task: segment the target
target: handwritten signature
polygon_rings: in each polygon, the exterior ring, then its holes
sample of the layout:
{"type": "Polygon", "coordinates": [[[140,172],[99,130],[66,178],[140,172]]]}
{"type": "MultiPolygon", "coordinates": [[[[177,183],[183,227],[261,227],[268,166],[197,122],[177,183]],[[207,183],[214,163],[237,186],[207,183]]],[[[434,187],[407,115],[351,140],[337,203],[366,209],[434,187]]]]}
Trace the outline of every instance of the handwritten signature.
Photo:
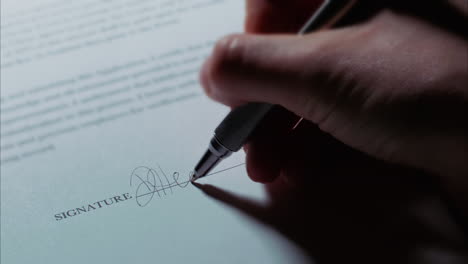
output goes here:
{"type": "Polygon", "coordinates": [[[169,178],[159,165],[157,169],[141,166],[133,170],[130,177],[130,186],[135,187],[135,200],[140,207],[145,207],[152,201],[155,196],[161,197],[166,195],[170,192],[172,194],[174,188],[186,188],[190,184],[190,180],[193,175],[193,171],[186,175],[187,178],[181,178],[180,172],[174,172],[171,178],[169,178]]]}
{"type": "MultiPolygon", "coordinates": [[[[173,188],[185,188],[190,184],[194,171],[182,177],[179,172],[174,172],[169,178],[159,165],[157,170],[143,165],[133,170],[130,177],[130,186],[135,187],[135,200],[140,207],[145,207],[152,201],[154,197],[161,197],[173,193],[173,188]]],[[[213,172],[205,176],[208,176],[225,172],[245,165],[245,163],[237,165],[214,172],[213,172]]]]}

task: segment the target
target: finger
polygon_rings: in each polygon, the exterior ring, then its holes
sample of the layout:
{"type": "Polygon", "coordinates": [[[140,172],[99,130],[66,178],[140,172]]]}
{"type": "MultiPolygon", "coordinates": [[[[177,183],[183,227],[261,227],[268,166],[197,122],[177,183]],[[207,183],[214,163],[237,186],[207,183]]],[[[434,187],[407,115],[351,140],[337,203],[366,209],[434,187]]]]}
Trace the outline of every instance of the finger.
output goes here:
{"type": "Polygon", "coordinates": [[[247,0],[247,14],[245,27],[247,32],[264,33],[278,33],[297,32],[300,28],[320,5],[324,0],[290,0],[286,1],[282,0],[247,0]]]}
{"type": "MultiPolygon", "coordinates": [[[[330,85],[329,81],[338,68],[337,62],[333,56],[337,46],[340,46],[340,54],[346,53],[345,47],[341,47],[350,35],[360,36],[354,32],[358,30],[353,27],[345,29],[319,32],[306,36],[272,35],[268,36],[252,35],[235,35],[224,38],[217,44],[213,53],[204,66],[201,75],[202,84],[208,96],[220,102],[231,106],[247,102],[264,102],[281,105],[299,115],[317,123],[327,112],[337,98],[335,93],[339,91],[340,83],[336,85],[330,85]]],[[[352,53],[356,51],[348,51],[352,53]]]]}
{"type": "Polygon", "coordinates": [[[279,107],[275,107],[259,126],[251,137],[247,146],[248,150],[247,157],[247,168],[248,174],[253,181],[265,183],[271,182],[277,178],[280,172],[284,158],[283,156],[288,153],[283,151],[285,142],[294,124],[300,118],[283,108],[279,107]]]}
{"type": "MultiPolygon", "coordinates": [[[[322,131],[314,123],[303,121],[296,129],[292,131],[287,139],[288,142],[283,151],[288,153],[282,162],[281,175],[290,185],[297,187],[307,185],[314,185],[326,181],[334,181],[329,177],[335,174],[346,174],[350,163],[355,160],[353,151],[348,147],[322,131]]],[[[356,151],[356,155],[360,155],[356,151]]]]}

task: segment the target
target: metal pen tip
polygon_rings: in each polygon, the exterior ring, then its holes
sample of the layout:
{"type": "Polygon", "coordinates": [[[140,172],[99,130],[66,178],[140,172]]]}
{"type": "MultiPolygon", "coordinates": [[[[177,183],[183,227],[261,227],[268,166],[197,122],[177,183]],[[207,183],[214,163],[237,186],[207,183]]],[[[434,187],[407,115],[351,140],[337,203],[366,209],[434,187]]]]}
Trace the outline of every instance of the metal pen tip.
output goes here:
{"type": "Polygon", "coordinates": [[[212,153],[209,149],[199,162],[195,168],[191,178],[191,182],[193,182],[208,175],[211,170],[221,161],[221,158],[212,153]]]}
{"type": "Polygon", "coordinates": [[[192,183],[201,178],[207,176],[214,167],[223,159],[229,156],[232,152],[221,144],[220,144],[216,138],[213,138],[210,142],[209,148],[202,157],[196,166],[194,170],[190,180],[192,183]]]}
{"type": "Polygon", "coordinates": [[[199,178],[197,172],[193,172],[190,178],[190,182],[193,183],[198,179],[200,178],[200,176],[199,178]]]}

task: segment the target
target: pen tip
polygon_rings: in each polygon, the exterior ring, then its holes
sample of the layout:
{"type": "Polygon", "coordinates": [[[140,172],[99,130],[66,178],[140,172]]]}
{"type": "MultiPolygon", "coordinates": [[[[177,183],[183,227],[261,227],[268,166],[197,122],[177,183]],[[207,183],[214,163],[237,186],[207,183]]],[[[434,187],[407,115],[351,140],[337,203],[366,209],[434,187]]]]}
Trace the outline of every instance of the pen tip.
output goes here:
{"type": "Polygon", "coordinates": [[[196,172],[192,172],[192,174],[190,178],[190,182],[193,183],[200,177],[195,176],[198,174],[196,172]]]}

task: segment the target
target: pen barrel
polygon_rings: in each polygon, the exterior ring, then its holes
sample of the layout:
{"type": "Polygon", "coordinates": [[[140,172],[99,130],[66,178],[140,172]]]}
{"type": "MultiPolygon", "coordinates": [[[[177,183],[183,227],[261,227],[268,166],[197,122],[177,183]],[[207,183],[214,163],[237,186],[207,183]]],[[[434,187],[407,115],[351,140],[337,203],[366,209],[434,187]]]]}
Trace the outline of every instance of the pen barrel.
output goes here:
{"type": "Polygon", "coordinates": [[[320,7],[306,24],[302,28],[299,32],[299,36],[305,34],[318,30],[333,27],[358,1],[356,0],[325,0],[320,7]]]}
{"type": "Polygon", "coordinates": [[[215,130],[215,137],[218,141],[221,144],[232,152],[236,152],[247,142],[249,138],[261,122],[274,106],[272,104],[262,103],[248,103],[248,104],[238,107],[232,110],[215,130]]]}

